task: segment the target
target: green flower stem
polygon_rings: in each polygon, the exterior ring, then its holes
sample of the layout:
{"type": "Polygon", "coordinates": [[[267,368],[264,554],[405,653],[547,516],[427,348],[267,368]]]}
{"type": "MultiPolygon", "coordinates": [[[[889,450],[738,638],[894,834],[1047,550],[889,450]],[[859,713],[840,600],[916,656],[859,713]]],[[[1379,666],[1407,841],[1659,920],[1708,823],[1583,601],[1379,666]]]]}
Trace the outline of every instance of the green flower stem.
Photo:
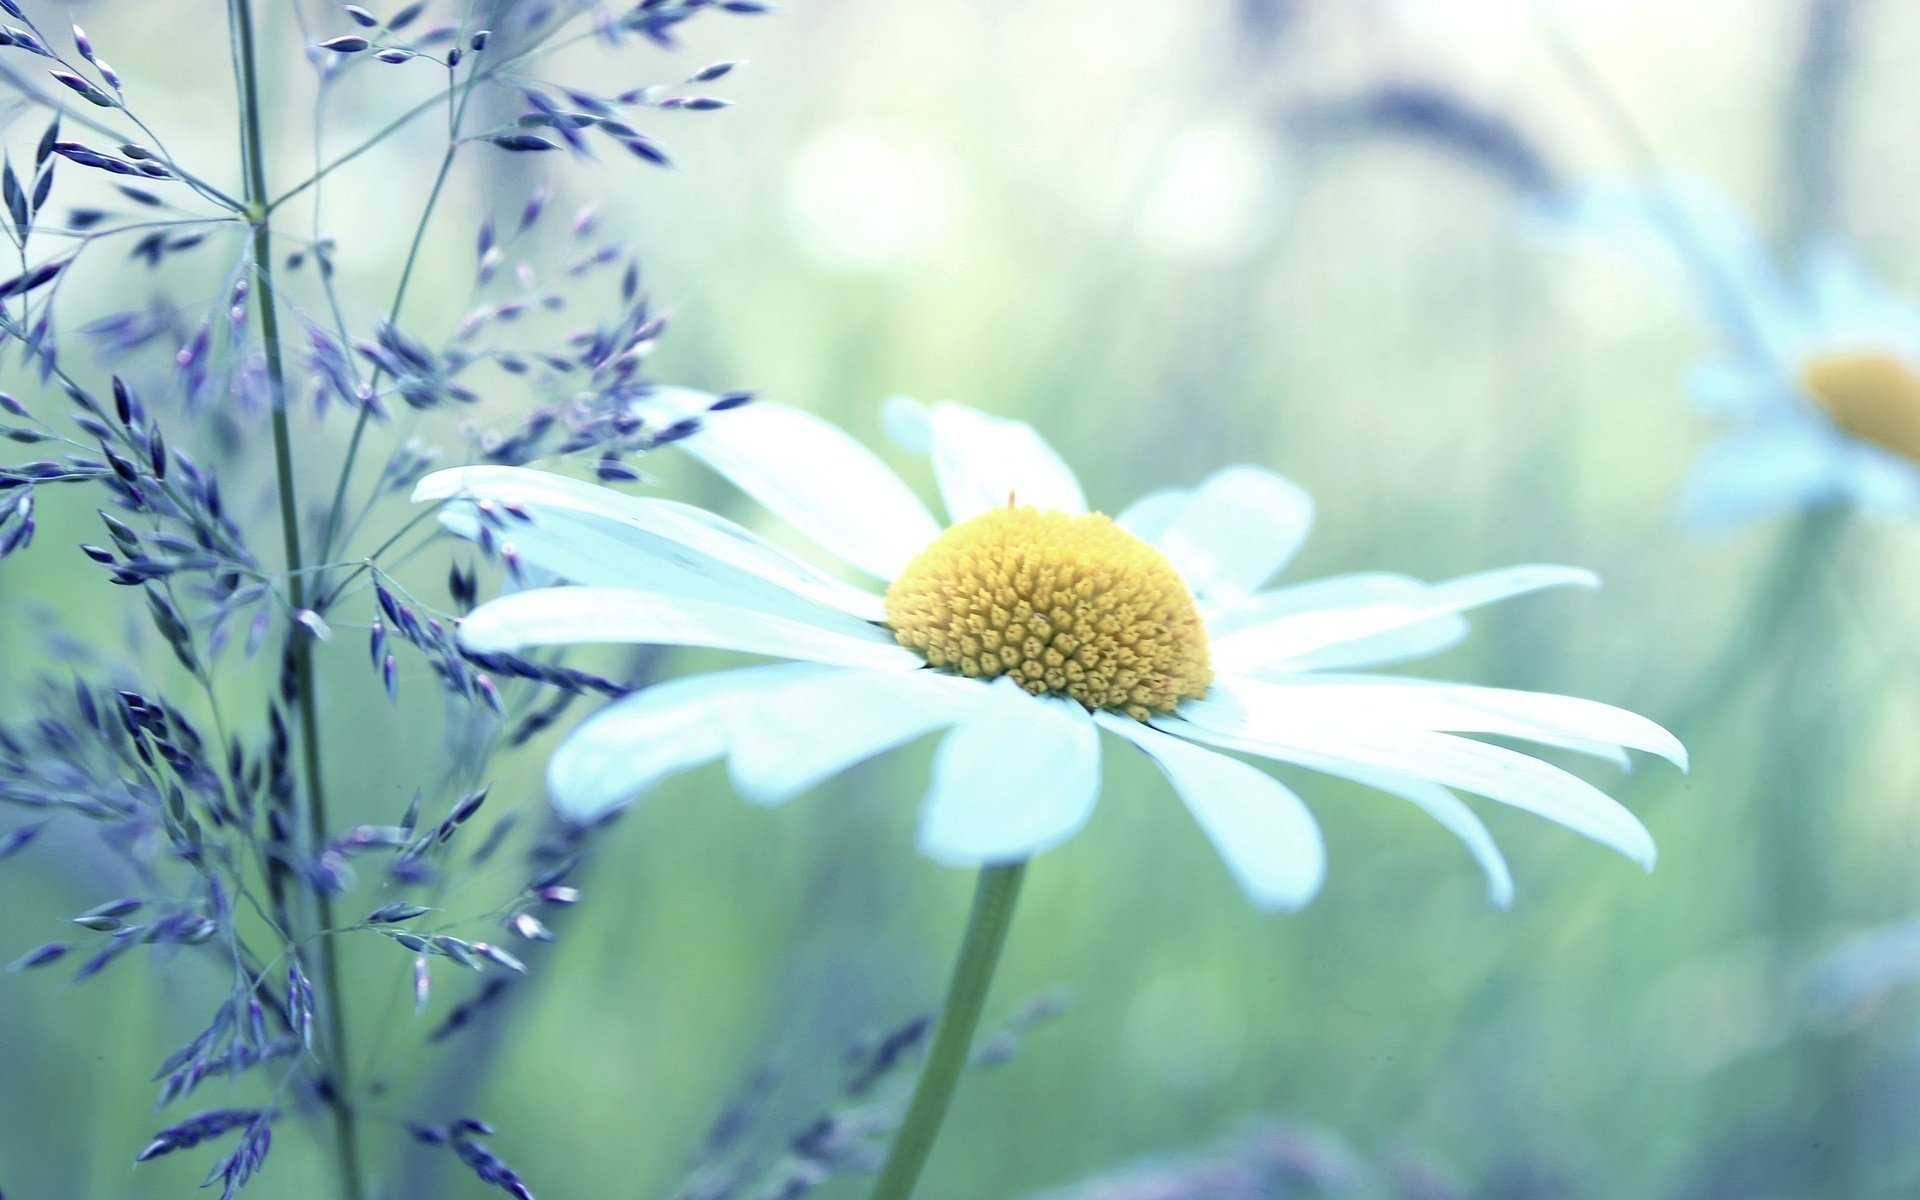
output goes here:
{"type": "Polygon", "coordinates": [[[1012,918],[1027,865],[1023,862],[981,869],[969,920],[942,1015],[925,1065],[870,1200],[906,1200],[912,1193],[944,1119],[957,1083],[969,1060],[973,1039],[1012,918]]]}
{"type": "MultiPolygon", "coordinates": [[[[273,276],[265,153],[251,0],[229,0],[229,14],[239,77],[247,207],[252,226],[252,264],[272,409],[271,421],[290,603],[297,611],[308,606],[288,416],[284,361],[273,276]]],[[[361,1200],[364,1190],[352,1100],[341,974],[334,938],[321,939],[328,1060],[327,1098],[332,1111],[342,1192],[346,1200],[361,1200]]],[[[315,848],[324,840],[327,821],[319,749],[320,740],[311,640],[296,630],[289,634],[307,795],[308,837],[315,848]]],[[[334,926],[331,897],[321,890],[317,896],[318,928],[329,931],[334,926]]],[[[277,910],[282,906],[283,876],[277,870],[269,873],[277,910]]]]}

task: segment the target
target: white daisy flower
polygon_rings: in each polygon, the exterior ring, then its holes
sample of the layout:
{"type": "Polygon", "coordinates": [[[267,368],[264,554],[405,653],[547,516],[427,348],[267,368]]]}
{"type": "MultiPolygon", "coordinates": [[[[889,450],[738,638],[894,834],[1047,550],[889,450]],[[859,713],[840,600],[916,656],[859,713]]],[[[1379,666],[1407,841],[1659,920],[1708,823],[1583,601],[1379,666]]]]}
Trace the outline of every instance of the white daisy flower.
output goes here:
{"type": "Polygon", "coordinates": [[[1809,255],[1794,277],[1779,267],[1752,223],[1726,196],[1690,177],[1647,188],[1613,183],[1592,184],[1556,213],[1562,230],[1651,266],[1693,298],[1722,341],[1721,350],[1693,373],[1690,390],[1699,408],[1729,425],[1700,452],[1682,500],[1683,517],[1697,526],[1714,527],[1789,510],[1845,503],[1879,515],[1912,513],[1920,502],[1920,308],[1870,275],[1856,259],[1831,246],[1809,255]]]}
{"type": "Polygon", "coordinates": [[[920,813],[919,847],[937,861],[962,867],[1015,863],[1062,844],[1085,824],[1100,792],[1100,733],[1129,742],[1155,762],[1255,904],[1285,910],[1308,902],[1322,883],[1325,855],[1316,823],[1294,791],[1246,759],[1285,763],[1359,782],[1414,803],[1458,836],[1483,868],[1494,903],[1509,902],[1512,877],[1486,828],[1456,790],[1540,814],[1651,867],[1655,846],[1639,819],[1582,778],[1472,733],[1533,742],[1622,762],[1631,748],[1685,763],[1683,746],[1657,724],[1617,708],[1569,697],[1354,672],[1439,651],[1466,635],[1465,610],[1545,588],[1597,583],[1585,570],[1525,565],[1430,585],[1399,574],[1353,574],[1269,588],[1308,533],[1313,504],[1297,486],[1261,467],[1228,467],[1192,488],[1155,491],[1112,518],[1090,511],[1074,473],[1030,426],[953,404],[893,403],[888,423],[929,451],[949,523],[944,527],[890,467],[840,429],[803,411],[764,402],[714,414],[681,446],[882,590],[843,582],[734,523],[682,503],[632,496],[534,469],[482,466],[437,472],[420,483],[415,500],[451,501],[442,520],[458,534],[477,537],[484,524],[524,562],[569,582],[495,598],[462,622],[461,640],[483,653],[584,642],[714,647],[789,661],[693,675],[648,687],[587,719],[550,762],[549,792],[562,815],[587,823],[629,803],[668,776],[723,758],[739,791],[755,802],[777,804],[870,757],[944,729],[920,813]]]}

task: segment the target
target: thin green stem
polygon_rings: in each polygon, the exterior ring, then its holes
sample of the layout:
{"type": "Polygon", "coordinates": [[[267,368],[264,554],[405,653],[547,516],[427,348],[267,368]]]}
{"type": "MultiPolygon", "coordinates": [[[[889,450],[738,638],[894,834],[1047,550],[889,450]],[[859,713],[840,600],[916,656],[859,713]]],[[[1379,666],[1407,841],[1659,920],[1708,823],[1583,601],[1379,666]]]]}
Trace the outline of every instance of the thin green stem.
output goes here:
{"type": "Polygon", "coordinates": [[[1023,863],[985,867],[980,874],[969,920],[939,1026],[904,1119],[870,1196],[871,1200],[906,1200],[912,1193],[940,1129],[960,1077],[970,1057],[973,1039],[1012,918],[1027,865],[1023,863]]]}
{"type": "MultiPolygon", "coordinates": [[[[397,320],[408,290],[430,220],[449,174],[459,143],[450,143],[444,155],[420,220],[416,227],[388,315],[389,324],[397,320]]],[[[370,404],[361,406],[353,428],[322,532],[322,551],[329,554],[344,510],[346,494],[373,408],[370,404]]],[[[379,373],[376,369],[373,382],[378,383],[379,373]]]]}
{"type": "MultiPolygon", "coordinates": [[[[352,148],[316,169],[313,174],[272,201],[267,207],[271,212],[314,187],[332,173],[380,146],[392,135],[427,113],[442,105],[443,98],[438,96],[418,103],[352,148]]],[[[541,40],[508,57],[494,61],[470,75],[465,86],[469,92],[475,84],[491,80],[539,53],[557,51],[595,36],[590,30],[548,45],[541,40]]]]}
{"type": "Polygon", "coordinates": [[[427,520],[437,516],[436,512],[430,509],[413,516],[378,547],[356,561],[336,564],[343,567],[351,565],[352,569],[346,576],[336,582],[332,582],[328,590],[316,597],[316,604],[322,609],[328,608],[340,598],[358,577],[373,569],[381,557],[412,531],[427,520]]]}
{"type": "Polygon", "coordinates": [[[1841,117],[1845,90],[1856,63],[1860,15],[1858,0],[1806,0],[1804,34],[1786,104],[1780,168],[1781,216],[1779,246],[1789,272],[1801,272],[1810,253],[1832,226],[1836,201],[1836,155],[1844,143],[1841,117]]]}
{"type": "MultiPolygon", "coordinates": [[[[287,560],[289,599],[296,611],[307,607],[296,482],[292,457],[284,363],[273,277],[270,220],[265,210],[268,194],[251,0],[228,0],[239,76],[248,214],[252,222],[252,264],[272,411],[271,421],[283,541],[287,560]]],[[[321,941],[329,1066],[326,1092],[333,1116],[342,1191],[347,1200],[360,1200],[364,1195],[350,1079],[348,1042],[335,938],[321,941]]],[[[290,647],[307,795],[308,839],[314,849],[323,842],[327,827],[311,640],[295,632],[290,647]]],[[[317,895],[318,925],[325,930],[334,927],[331,897],[322,890],[317,895]]]]}
{"type": "Polygon", "coordinates": [[[1756,360],[1779,367],[1751,298],[1713,254],[1707,251],[1692,218],[1665,182],[1670,174],[1653,143],[1581,50],[1577,47],[1546,0],[1533,0],[1531,11],[1535,25],[1551,53],[1649,183],[1648,198],[1653,217],[1672,241],[1685,269],[1691,273],[1704,301],[1727,329],[1756,360]]]}
{"type": "MultiPolygon", "coordinates": [[[[470,68],[464,85],[454,79],[450,66],[446,101],[448,109],[448,143],[420,218],[413,235],[387,316],[390,325],[398,321],[429,226],[461,143],[458,135],[459,127],[480,75],[470,68]]],[[[373,408],[363,404],[356,419],[322,529],[322,557],[330,557],[343,515],[346,496],[373,408]]],[[[377,385],[381,372],[376,367],[371,385],[377,385]]],[[[471,4],[462,27],[471,19],[471,4]]]]}
{"type": "Polygon", "coordinates": [[[1730,709],[1734,691],[1754,670],[1777,661],[1782,632],[1797,611],[1824,582],[1819,562],[1847,514],[1838,506],[1823,506],[1800,511],[1780,538],[1752,593],[1752,599],[1719,653],[1703,671],[1679,704],[1675,705],[1669,725],[1687,741],[1704,734],[1706,722],[1730,709]]]}

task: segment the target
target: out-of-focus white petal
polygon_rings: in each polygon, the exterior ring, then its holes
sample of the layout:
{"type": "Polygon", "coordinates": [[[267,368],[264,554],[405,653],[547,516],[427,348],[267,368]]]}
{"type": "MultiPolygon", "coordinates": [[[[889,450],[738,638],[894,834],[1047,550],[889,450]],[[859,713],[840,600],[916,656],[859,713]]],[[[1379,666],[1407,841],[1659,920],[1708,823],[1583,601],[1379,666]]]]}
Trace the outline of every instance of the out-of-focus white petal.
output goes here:
{"type": "Polygon", "coordinates": [[[1864,512],[1877,517],[1907,516],[1920,508],[1920,470],[1909,460],[1869,443],[1858,443],[1851,448],[1848,487],[1854,501],[1864,512]]]}
{"type": "Polygon", "coordinates": [[[920,499],[872,452],[837,427],[807,412],[766,401],[707,416],[700,431],[675,444],[711,467],[827,551],[871,575],[888,581],[938,536],[940,529],[920,499]]]}
{"type": "Polygon", "coordinates": [[[927,733],[957,723],[984,701],[987,688],[981,683],[930,671],[892,672],[841,670],[804,679],[765,694],[734,730],[728,762],[734,784],[744,797],[761,804],[781,803],[852,766],[927,733]]]}
{"type": "Polygon", "coordinates": [[[1236,706],[1245,729],[1253,736],[1280,734],[1303,723],[1332,722],[1520,738],[1613,758],[1618,748],[1631,748],[1658,755],[1685,769],[1688,755],[1682,743],[1661,726],[1632,712],[1601,703],[1563,695],[1419,680],[1306,674],[1275,681],[1225,677],[1216,680],[1205,700],[1190,702],[1196,707],[1236,706]]]}
{"type": "Polygon", "coordinates": [[[1756,517],[1836,499],[1844,493],[1847,485],[1836,434],[1818,428],[1807,419],[1793,418],[1765,422],[1735,430],[1712,441],[1696,454],[1693,470],[1682,493],[1680,504],[1682,521],[1698,530],[1718,529],[1756,517]]]}
{"type": "Polygon", "coordinates": [[[1114,518],[1118,525],[1148,543],[1157,545],[1165,530],[1185,505],[1192,489],[1176,488],[1162,488],[1141,496],[1114,518]]]}
{"type": "Polygon", "coordinates": [[[1030,696],[1004,677],[984,689],[983,703],[944,738],[934,759],[932,784],[922,806],[919,842],[923,853],[954,867],[1002,864],[1023,860],[1061,843],[1084,826],[1097,798],[1100,777],[1097,730],[1084,707],[1058,698],[1030,696]]]}
{"type": "Polygon", "coordinates": [[[1688,393],[1699,410],[1710,415],[1738,419],[1763,417],[1800,402],[1781,383],[1778,366],[1758,364],[1739,358],[1718,358],[1700,364],[1689,371],[1687,378],[1688,393]]]}
{"type": "Polygon", "coordinates": [[[1653,271],[1695,303],[1708,321],[1759,340],[1756,349],[1780,352],[1800,337],[1804,322],[1755,224],[1728,196],[1697,176],[1676,175],[1647,184],[1605,181],[1583,187],[1558,201],[1543,232],[1573,239],[1593,249],[1611,252],[1653,271]]]}
{"type": "Polygon", "coordinates": [[[1155,543],[1202,597],[1213,603],[1246,596],[1260,588],[1294,556],[1312,526],[1312,499],[1301,489],[1275,472],[1252,466],[1237,466],[1218,471],[1188,493],[1184,504],[1164,524],[1155,543]]]}
{"type": "MultiPolygon", "coordinates": [[[[885,619],[882,599],[805,564],[738,525],[688,505],[659,499],[634,497],[607,488],[547,472],[499,465],[446,469],[425,477],[414,490],[415,502],[463,498],[509,508],[525,515],[501,519],[494,536],[517,549],[524,561],[579,584],[671,591],[784,612],[795,597],[830,606],[867,622],[885,619]]],[[[460,536],[477,537],[481,526],[471,507],[455,505],[443,513],[443,523],[460,536]]]]}
{"type": "Polygon", "coordinates": [[[1497,907],[1507,908],[1513,901],[1514,883],[1510,869],[1489,830],[1467,804],[1447,788],[1413,777],[1390,772],[1369,770],[1349,764],[1333,774],[1407,800],[1421,809],[1460,840],[1481,867],[1487,879],[1489,901],[1497,907]]]}
{"type": "Polygon", "coordinates": [[[1195,708],[1192,720],[1181,717],[1154,718],[1153,725],[1183,737],[1341,775],[1353,768],[1383,770],[1457,788],[1535,813],[1616,850],[1651,870],[1656,852],[1649,832],[1629,810],[1576,776],[1513,750],[1452,735],[1415,730],[1324,725],[1296,727],[1280,736],[1250,736],[1241,723],[1217,709],[1195,708]]]}
{"type": "Polygon", "coordinates": [[[1838,348],[1880,347],[1892,353],[1910,355],[1920,350],[1920,305],[1887,285],[1870,272],[1857,256],[1830,244],[1806,255],[1802,272],[1817,331],[1828,341],[1842,343],[1838,348]]]}
{"type": "Polygon", "coordinates": [[[551,801],[562,817],[589,824],[634,800],[667,777],[719,758],[727,750],[731,713],[766,690],[832,673],[832,667],[785,663],[702,674],[655,685],[610,704],[581,724],[562,744],[548,765],[548,785],[551,801]]]}
{"type": "Polygon", "coordinates": [[[932,447],[933,435],[930,409],[926,404],[910,396],[896,394],[882,403],[882,422],[884,430],[902,448],[917,454],[929,454],[932,447]]]}
{"type": "Polygon", "coordinates": [[[1111,732],[1134,743],[1158,764],[1251,900],[1264,909],[1292,910],[1303,906],[1317,894],[1325,875],[1326,857],[1320,831],[1309,810],[1290,789],[1257,768],[1207,748],[1196,746],[1119,714],[1098,711],[1093,718],[1111,732]]]}
{"type": "MultiPolygon", "coordinates": [[[[1211,645],[1215,663],[1235,675],[1304,668],[1307,657],[1323,649],[1408,631],[1423,645],[1444,646],[1458,628],[1445,620],[1462,611],[1537,590],[1561,586],[1598,586],[1593,573],[1570,567],[1531,565],[1489,571],[1427,586],[1416,598],[1318,609],[1287,614],[1263,623],[1242,625],[1216,637],[1211,645]]],[[[1314,661],[1317,666],[1357,666],[1363,663],[1344,656],[1334,661],[1324,654],[1314,661]]],[[[1372,663],[1403,655],[1371,652],[1362,659],[1372,663]]],[[[1397,652],[1407,648],[1389,642],[1375,645],[1397,652]]]]}
{"type": "Polygon", "coordinates": [[[829,627],[718,602],[625,589],[561,587],[505,595],[480,606],[460,624],[460,639],[471,649],[482,652],[510,651],[523,647],[594,643],[700,646],[845,666],[907,670],[925,666],[920,656],[898,645],[884,628],[854,623],[829,627]]]}
{"type": "Polygon", "coordinates": [[[1072,470],[1028,423],[993,416],[964,405],[942,402],[934,405],[927,414],[932,461],[941,494],[951,522],[957,524],[991,509],[1015,504],[1079,514],[1087,510],[1084,494],[1072,470]]]}

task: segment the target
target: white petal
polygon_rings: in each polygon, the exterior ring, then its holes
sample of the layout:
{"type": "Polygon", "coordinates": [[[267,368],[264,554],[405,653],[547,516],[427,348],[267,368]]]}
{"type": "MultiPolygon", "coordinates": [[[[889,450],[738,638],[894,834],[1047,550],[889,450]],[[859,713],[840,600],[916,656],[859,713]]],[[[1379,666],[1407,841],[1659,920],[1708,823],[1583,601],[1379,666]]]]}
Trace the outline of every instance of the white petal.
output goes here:
{"type": "Polygon", "coordinates": [[[1848,340],[1857,344],[1876,345],[1895,353],[1911,353],[1920,346],[1920,307],[1870,272],[1855,255],[1829,243],[1806,255],[1802,270],[1821,331],[1834,340],[1848,340]]]}
{"type": "Polygon", "coordinates": [[[1289,910],[1304,906],[1318,891],[1325,876],[1326,860],[1321,834],[1310,812],[1293,792],[1261,770],[1217,752],[1191,744],[1121,715],[1100,711],[1093,718],[1111,732],[1134,743],[1156,761],[1252,901],[1261,908],[1289,910]]]}
{"type": "Polygon", "coordinates": [[[1318,648],[1298,655],[1287,663],[1287,671],[1307,671],[1373,668],[1425,658],[1449,649],[1465,640],[1471,632],[1466,619],[1456,614],[1448,614],[1404,626],[1318,648]]]}
{"type": "Polygon", "coordinates": [[[934,761],[932,785],[922,806],[919,842],[924,853],[949,866],[974,866],[1021,861],[1061,843],[1081,828],[1092,811],[1100,785],[1097,731],[1085,709],[1067,700],[1029,695],[1004,678],[987,687],[983,704],[943,739],[934,761]]]}
{"type": "Polygon", "coordinates": [[[765,804],[781,803],[852,766],[934,730],[955,724],[985,701],[985,685],[932,671],[884,672],[841,670],[804,679],[763,695],[748,720],[738,724],[733,733],[728,767],[736,787],[748,799],[765,804]]]}
{"type": "Polygon", "coordinates": [[[1709,360],[1693,367],[1687,374],[1687,391],[1700,412],[1719,418],[1745,420],[1754,419],[1793,403],[1793,396],[1782,384],[1778,367],[1742,358],[1729,357],[1709,360]]]}
{"type": "Polygon", "coordinates": [[[548,787],[555,809],[572,821],[590,823],[634,800],[668,776],[719,758],[728,747],[728,715],[768,688],[819,677],[832,669],[808,664],[774,664],[692,676],[652,686],[607,706],[581,724],[562,744],[548,765],[548,787]]]}
{"type": "MultiPolygon", "coordinates": [[[[507,518],[494,535],[515,547],[525,561],[576,583],[595,586],[628,586],[700,596],[785,612],[788,593],[871,622],[884,619],[883,599],[830,576],[780,550],[743,527],[686,504],[633,496],[563,476],[523,468],[480,466],[437,471],[422,480],[413,494],[416,502],[460,497],[513,507],[527,519],[507,518]]],[[[477,537],[477,518],[451,507],[442,520],[460,536],[477,537]]]]}
{"type": "Polygon", "coordinates": [[[1599,588],[1600,580],[1596,574],[1583,568],[1548,564],[1530,564],[1490,570],[1456,578],[1431,585],[1434,605],[1446,611],[1460,611],[1478,607],[1545,589],[1564,587],[1599,588]]]}
{"type": "Polygon", "coordinates": [[[1675,175],[1647,184],[1608,181],[1584,186],[1555,204],[1566,224],[1562,228],[1590,246],[1623,255],[1664,276],[1700,304],[1705,317],[1728,329],[1753,329],[1762,342],[1759,350],[1778,349],[1791,340],[1800,310],[1776,268],[1774,259],[1750,217],[1714,187],[1698,177],[1675,175]],[[1676,242],[1676,232],[1685,239],[1685,246],[1676,242]]]}
{"type": "Polygon", "coordinates": [[[1115,523],[1145,541],[1157,546],[1164,532],[1185,505],[1191,493],[1191,489],[1177,488],[1164,488],[1146,494],[1124,509],[1115,519],[1115,523]]]}
{"type": "Polygon", "coordinates": [[[1750,519],[1826,501],[1842,495],[1848,483],[1837,442],[1799,418],[1772,420],[1723,435],[1699,451],[1680,500],[1682,520],[1690,527],[1702,530],[1719,529],[1750,519]]]}
{"type": "Polygon", "coordinates": [[[1243,628],[1269,623],[1279,618],[1304,612],[1346,609],[1384,603],[1415,604],[1426,596],[1429,584],[1405,575],[1376,572],[1360,572],[1325,577],[1262,592],[1208,615],[1207,625],[1210,635],[1216,639],[1243,628]]]}
{"type": "MultiPolygon", "coordinates": [[[[1310,661],[1316,666],[1361,665],[1350,656],[1307,657],[1323,649],[1388,635],[1405,635],[1417,646],[1440,646],[1456,635],[1458,627],[1449,620],[1461,611],[1544,588],[1573,585],[1593,587],[1599,582],[1591,572],[1569,567],[1533,565],[1484,572],[1426,587],[1418,598],[1297,612],[1264,623],[1247,625],[1213,639],[1214,661],[1235,674],[1301,669],[1310,661]]],[[[1379,662],[1408,649],[1391,638],[1367,649],[1366,660],[1379,662]]]]}
{"type": "Polygon", "coordinates": [[[1373,723],[1401,728],[1514,737],[1612,757],[1617,748],[1631,748],[1658,755],[1685,769],[1688,755],[1683,745],[1660,725],[1622,708],[1564,695],[1385,677],[1302,675],[1275,682],[1225,677],[1217,679],[1200,705],[1216,704],[1216,697],[1241,708],[1245,728],[1253,737],[1282,732],[1304,722],[1373,723]]]}
{"type": "Polygon", "coordinates": [[[1650,834],[1629,810],[1578,777],[1513,750],[1446,734],[1412,730],[1300,725],[1282,737],[1249,737],[1239,725],[1219,713],[1196,707],[1193,719],[1156,718],[1153,724],[1180,736],[1341,775],[1353,767],[1394,772],[1471,792],[1539,815],[1612,848],[1650,869],[1656,855],[1650,834]]]}
{"type": "Polygon", "coordinates": [[[1874,445],[1862,443],[1853,447],[1849,457],[1850,483],[1849,492],[1863,511],[1877,517],[1905,516],[1920,508],[1920,473],[1910,461],[1874,445]]]}
{"type": "MultiPolygon", "coordinates": [[[[1432,594],[1430,585],[1405,575],[1381,573],[1355,573],[1330,577],[1260,593],[1237,604],[1208,613],[1209,634],[1217,640],[1232,632],[1303,612],[1357,608],[1380,604],[1416,605],[1432,594]]],[[[1466,620],[1456,614],[1448,614],[1307,651],[1285,662],[1287,672],[1355,667],[1373,667],[1432,655],[1459,643],[1470,633],[1466,620]]]]}
{"type": "Polygon", "coordinates": [[[877,626],[826,627],[745,608],[693,598],[658,595],[627,589],[560,587],[504,595],[479,607],[460,624],[460,641],[477,652],[510,651],[521,647],[591,643],[619,643],[699,646],[847,666],[905,670],[925,666],[922,658],[894,642],[889,632],[877,626]]]}
{"type": "Polygon", "coordinates": [[[952,523],[960,523],[990,509],[1014,504],[1081,514],[1088,509],[1080,486],[1071,469],[1032,427],[1024,422],[996,417],[957,403],[934,404],[929,414],[932,460],[942,497],[952,523]]]}
{"type": "Polygon", "coordinates": [[[1424,780],[1384,771],[1372,771],[1349,765],[1336,772],[1342,777],[1410,801],[1461,840],[1487,876],[1489,902],[1504,909],[1513,902],[1514,884],[1510,869],[1488,829],[1466,803],[1446,788],[1424,780]]]}
{"type": "Polygon", "coordinates": [[[774,403],[758,402],[707,417],[700,431],[676,444],[718,472],[830,553],[881,579],[890,580],[940,534],[939,527],[918,497],[872,452],[837,427],[809,413],[774,403]]]}
{"type": "MultiPolygon", "coordinates": [[[[847,589],[870,605],[829,605],[768,579],[645,533],[624,529],[586,514],[543,509],[530,521],[492,532],[503,553],[513,555],[521,565],[518,590],[574,583],[721,603],[859,635],[862,629],[885,617],[881,598],[847,589]],[[848,607],[872,608],[877,614],[869,620],[850,614],[848,607]]],[[[440,525],[458,536],[477,541],[484,526],[472,505],[456,502],[439,512],[440,525]]]]}
{"type": "Polygon", "coordinates": [[[888,398],[882,405],[882,425],[888,436],[904,449],[917,454],[930,454],[933,442],[932,421],[929,407],[921,401],[907,395],[896,395],[888,398]]]}
{"type": "Polygon", "coordinates": [[[1210,599],[1245,596],[1259,589],[1293,557],[1308,533],[1313,519],[1313,504],[1306,492],[1276,473],[1252,466],[1235,466],[1216,472],[1192,491],[1181,508],[1164,527],[1156,543],[1185,578],[1210,599]]]}

